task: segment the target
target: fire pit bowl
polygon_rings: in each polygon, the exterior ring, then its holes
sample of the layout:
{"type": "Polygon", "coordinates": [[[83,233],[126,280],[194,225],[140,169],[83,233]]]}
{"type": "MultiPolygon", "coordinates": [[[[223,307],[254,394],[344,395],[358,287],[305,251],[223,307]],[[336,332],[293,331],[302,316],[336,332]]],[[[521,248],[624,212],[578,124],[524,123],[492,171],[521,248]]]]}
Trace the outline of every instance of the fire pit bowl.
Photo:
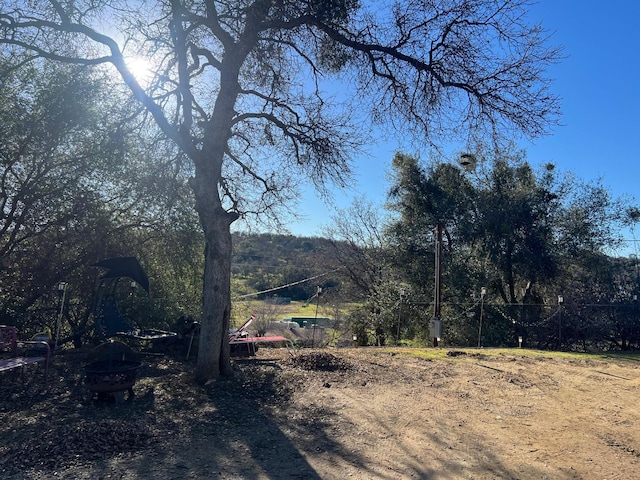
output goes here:
{"type": "Polygon", "coordinates": [[[133,387],[136,381],[137,372],[143,363],[133,358],[129,347],[114,342],[99,346],[94,351],[93,362],[84,366],[85,378],[85,384],[92,394],[98,393],[98,399],[108,399],[114,397],[117,403],[124,399],[124,392],[129,392],[129,400],[134,396],[133,387]]]}
{"type": "Polygon", "coordinates": [[[143,362],[129,361],[126,360],[122,361],[98,361],[85,366],[84,369],[86,376],[85,382],[88,388],[94,392],[114,392],[128,390],[132,388],[136,381],[137,371],[141,366],[143,362]]]}

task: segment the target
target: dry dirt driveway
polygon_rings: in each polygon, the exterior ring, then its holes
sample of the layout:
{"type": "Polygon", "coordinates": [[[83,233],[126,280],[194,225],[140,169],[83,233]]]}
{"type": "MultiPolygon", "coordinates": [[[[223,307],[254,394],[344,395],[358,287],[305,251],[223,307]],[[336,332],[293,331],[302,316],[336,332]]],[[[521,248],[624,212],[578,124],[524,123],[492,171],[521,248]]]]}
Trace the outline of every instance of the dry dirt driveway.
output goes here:
{"type": "Polygon", "coordinates": [[[518,351],[438,350],[438,358],[420,358],[416,350],[369,348],[303,351],[292,358],[284,350],[260,349],[257,358],[236,361],[234,378],[219,380],[203,389],[190,382],[190,365],[165,357],[152,357],[145,362],[133,401],[122,404],[102,404],[86,397],[77,355],[57,357],[52,384],[43,392],[36,378],[19,388],[3,376],[0,394],[0,478],[19,479],[307,479],[640,479],[639,357],[554,356],[537,352],[518,351]]]}

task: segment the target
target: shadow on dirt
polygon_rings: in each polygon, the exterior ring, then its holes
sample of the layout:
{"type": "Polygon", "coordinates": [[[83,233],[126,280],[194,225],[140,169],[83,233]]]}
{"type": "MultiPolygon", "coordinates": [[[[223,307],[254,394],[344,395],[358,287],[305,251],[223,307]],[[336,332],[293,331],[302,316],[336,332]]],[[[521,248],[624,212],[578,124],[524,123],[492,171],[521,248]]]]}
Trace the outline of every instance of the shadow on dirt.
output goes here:
{"type": "MultiPolygon", "coordinates": [[[[280,367],[276,362],[236,362],[235,374],[232,378],[219,380],[209,388],[208,395],[215,410],[203,420],[203,427],[207,429],[212,442],[210,446],[210,456],[228,469],[232,467],[232,473],[245,478],[295,478],[321,479],[301,454],[311,445],[324,445],[331,443],[319,424],[310,424],[305,428],[309,435],[302,444],[295,445],[283,431],[283,426],[295,428],[290,413],[289,404],[295,385],[287,384],[280,375],[280,367]],[[235,465],[230,465],[230,459],[234,460],[235,465]]],[[[341,451],[336,451],[335,455],[342,455],[341,451]]],[[[338,450],[339,445],[331,445],[338,450]]]]}
{"type": "Polygon", "coordinates": [[[132,400],[119,403],[95,400],[83,386],[82,355],[57,356],[46,388],[33,374],[25,379],[3,376],[0,380],[0,413],[5,419],[0,426],[0,477],[9,479],[86,478],[111,477],[127,479],[228,478],[321,478],[306,461],[301,451],[318,447],[334,449],[337,456],[343,455],[340,448],[325,435],[316,421],[292,425],[289,418],[289,402],[293,387],[279,377],[280,367],[276,362],[240,361],[236,363],[234,376],[218,380],[205,389],[192,383],[191,374],[193,365],[168,358],[145,357],[132,400]],[[307,434],[301,446],[294,444],[281,429],[287,425],[296,431],[304,430],[307,434]]]}
{"type": "MultiPolygon", "coordinates": [[[[457,421],[447,407],[447,393],[461,395],[448,387],[455,377],[452,364],[441,362],[412,362],[388,358],[378,362],[373,354],[351,365],[351,357],[298,356],[298,362],[258,359],[235,361],[233,377],[219,379],[204,389],[192,381],[193,364],[166,357],[145,357],[131,402],[100,402],[88,395],[82,372],[83,356],[75,353],[56,357],[46,388],[38,371],[25,379],[0,375],[0,478],[18,480],[119,478],[124,480],[201,478],[232,479],[305,479],[338,478],[353,475],[384,479],[415,478],[467,478],[470,471],[482,478],[543,478],[545,472],[529,467],[525,476],[521,466],[504,465],[491,450],[491,440],[466,428],[464,411],[457,421]],[[381,397],[379,387],[389,394],[389,411],[371,408],[381,397]],[[341,391],[340,404],[330,401],[341,391]]],[[[491,369],[477,374],[491,383],[498,380],[491,369]]],[[[572,478],[559,472],[557,478],[572,478]]]]}

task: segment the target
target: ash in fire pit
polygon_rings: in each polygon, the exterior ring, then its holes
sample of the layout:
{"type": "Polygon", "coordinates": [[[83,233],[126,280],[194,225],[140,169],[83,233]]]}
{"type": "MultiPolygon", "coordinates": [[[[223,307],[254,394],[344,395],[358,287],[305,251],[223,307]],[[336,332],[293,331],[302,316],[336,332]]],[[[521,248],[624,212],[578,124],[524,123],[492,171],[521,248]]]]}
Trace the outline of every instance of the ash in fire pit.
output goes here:
{"type": "Polygon", "coordinates": [[[98,400],[104,400],[115,399],[117,404],[124,400],[125,391],[129,393],[128,400],[132,399],[134,395],[133,388],[136,380],[137,370],[143,365],[131,348],[122,342],[110,341],[97,346],[89,355],[90,363],[84,367],[85,375],[85,384],[92,394],[98,394],[98,400]]]}

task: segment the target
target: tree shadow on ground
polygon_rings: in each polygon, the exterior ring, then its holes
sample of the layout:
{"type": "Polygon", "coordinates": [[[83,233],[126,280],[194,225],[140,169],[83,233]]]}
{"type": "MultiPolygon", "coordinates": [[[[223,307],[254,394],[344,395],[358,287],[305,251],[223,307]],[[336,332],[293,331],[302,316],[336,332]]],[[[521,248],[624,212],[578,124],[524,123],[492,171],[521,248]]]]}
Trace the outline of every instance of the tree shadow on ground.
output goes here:
{"type": "MultiPolygon", "coordinates": [[[[119,475],[123,478],[149,478],[172,479],[184,478],[317,479],[322,478],[306,460],[304,454],[306,449],[320,448],[329,449],[338,457],[347,455],[338,444],[326,435],[317,421],[303,425],[308,434],[303,444],[297,445],[281,428],[288,423],[288,406],[293,390],[280,376],[281,367],[275,361],[237,361],[233,376],[219,379],[204,389],[183,378],[180,382],[162,379],[150,388],[145,388],[145,381],[137,388],[140,392],[132,403],[136,411],[146,411],[145,415],[151,413],[159,419],[151,428],[161,437],[173,437],[136,454],[125,463],[106,458],[93,462],[90,469],[91,475],[119,475]]],[[[154,367],[145,372],[161,371],[154,367]]],[[[113,413],[107,409],[106,415],[113,413]]]]}
{"type": "MultiPolygon", "coordinates": [[[[119,478],[126,480],[153,478],[159,480],[193,478],[243,479],[334,478],[356,473],[367,478],[453,478],[445,475],[468,474],[470,465],[463,461],[464,449],[485,444],[488,439],[476,437],[442,417],[423,430],[424,446],[409,447],[399,430],[388,422],[412,422],[412,412],[370,418],[366,427],[345,421],[339,407],[323,403],[320,394],[334,391],[324,389],[323,382],[331,382],[332,389],[346,387],[356,402],[375,401],[375,382],[417,382],[422,385],[431,385],[438,372],[433,369],[414,370],[370,363],[368,369],[377,368],[388,373],[379,378],[374,374],[363,383],[357,372],[305,372],[282,361],[256,359],[235,361],[233,377],[221,378],[205,388],[192,382],[192,365],[171,358],[153,357],[145,359],[133,400],[122,403],[99,402],[89,397],[83,383],[81,356],[57,357],[47,388],[37,381],[0,383],[0,438],[0,477],[8,479],[74,479],[119,478]],[[359,444],[381,442],[381,432],[395,431],[396,458],[375,457],[352,442],[360,434],[359,444]],[[300,393],[309,393],[312,401],[304,406],[299,400],[300,393]]],[[[517,478],[519,473],[503,463],[487,448],[475,461],[479,477],[517,478]]],[[[429,390],[437,397],[438,389],[432,386],[429,390]]]]}

